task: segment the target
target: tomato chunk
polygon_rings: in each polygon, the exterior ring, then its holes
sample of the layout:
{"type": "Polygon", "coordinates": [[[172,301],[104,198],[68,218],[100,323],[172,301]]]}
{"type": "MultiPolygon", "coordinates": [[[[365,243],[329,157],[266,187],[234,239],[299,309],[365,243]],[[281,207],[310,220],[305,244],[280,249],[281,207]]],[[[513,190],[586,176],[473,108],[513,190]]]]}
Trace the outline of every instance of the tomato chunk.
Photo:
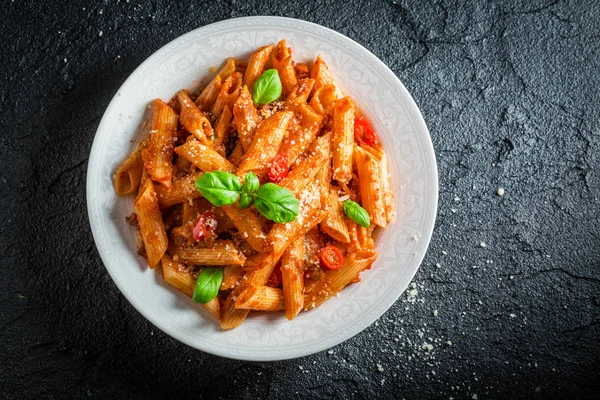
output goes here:
{"type": "Polygon", "coordinates": [[[214,235],[217,225],[217,219],[215,213],[211,211],[206,211],[200,215],[193,229],[193,236],[196,241],[200,241],[205,239],[206,237],[214,235]]]}
{"type": "Polygon", "coordinates": [[[369,121],[362,117],[356,117],[354,121],[354,131],[355,137],[360,144],[364,143],[370,146],[374,145],[379,141],[369,121]]]}
{"type": "Polygon", "coordinates": [[[326,246],[320,251],[319,255],[319,259],[322,265],[326,268],[330,270],[337,270],[342,266],[344,258],[338,248],[334,246],[326,246]]]}
{"type": "Polygon", "coordinates": [[[278,184],[287,176],[288,172],[288,159],[285,154],[279,153],[275,158],[272,163],[268,173],[269,180],[274,183],[278,184]]]}

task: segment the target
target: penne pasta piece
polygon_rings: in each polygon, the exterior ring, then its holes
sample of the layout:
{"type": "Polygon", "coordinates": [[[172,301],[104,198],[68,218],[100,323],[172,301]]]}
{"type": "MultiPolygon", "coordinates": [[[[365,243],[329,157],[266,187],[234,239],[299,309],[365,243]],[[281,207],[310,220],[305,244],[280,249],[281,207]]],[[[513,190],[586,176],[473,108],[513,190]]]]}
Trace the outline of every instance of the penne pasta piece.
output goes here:
{"type": "Polygon", "coordinates": [[[229,172],[235,172],[236,167],[224,157],[211,147],[203,144],[194,139],[192,139],[187,141],[184,145],[177,147],[174,151],[181,157],[183,157],[189,161],[202,171],[207,172],[217,170],[221,170],[229,172]]]}
{"type": "Polygon", "coordinates": [[[236,309],[256,310],[265,311],[279,311],[284,309],[284,296],[281,289],[265,286],[261,286],[249,285],[245,290],[238,295],[234,305],[236,309]]]}
{"type": "Polygon", "coordinates": [[[216,75],[201,93],[196,100],[196,104],[200,109],[202,111],[209,111],[212,107],[218,95],[223,81],[230,77],[236,70],[236,59],[228,58],[223,67],[218,71],[216,75]]]}
{"type": "Polygon", "coordinates": [[[293,168],[290,172],[280,183],[281,186],[289,190],[297,196],[313,179],[322,167],[325,164],[331,159],[331,142],[332,134],[328,133],[316,139],[314,148],[311,147],[310,155],[305,161],[293,168]]]}
{"type": "Polygon", "coordinates": [[[344,97],[341,91],[335,84],[334,78],[322,57],[318,55],[314,63],[310,76],[311,78],[315,79],[315,87],[318,89],[324,87],[328,85],[333,85],[335,89],[335,98],[338,99],[344,97]]]}
{"type": "Polygon", "coordinates": [[[391,189],[390,180],[389,164],[388,163],[386,154],[382,153],[379,164],[381,169],[381,179],[383,196],[386,222],[389,223],[394,219],[393,200],[394,195],[391,189]]]}
{"type": "Polygon", "coordinates": [[[250,272],[241,280],[239,285],[233,289],[223,304],[221,310],[221,329],[232,329],[242,324],[250,310],[238,309],[235,308],[235,302],[240,294],[250,285],[264,286],[273,272],[279,257],[275,257],[274,253],[264,253],[256,255],[254,258],[258,265],[256,266],[254,271],[250,272]]]}
{"type": "Polygon", "coordinates": [[[243,80],[243,84],[247,86],[250,91],[252,90],[254,83],[259,76],[263,73],[265,65],[269,59],[269,57],[273,48],[273,45],[267,45],[259,48],[253,52],[251,56],[244,74],[243,80]]]}
{"type": "Polygon", "coordinates": [[[175,162],[175,175],[176,177],[180,177],[186,175],[187,175],[188,171],[192,168],[192,164],[186,159],[178,156],[175,162]]]}
{"type": "Polygon", "coordinates": [[[303,79],[298,81],[296,85],[287,96],[283,109],[286,110],[294,111],[296,105],[301,104],[306,104],[309,96],[313,89],[315,83],[314,79],[303,79]]]}
{"type": "Polygon", "coordinates": [[[221,113],[226,105],[231,110],[242,89],[242,76],[240,72],[235,72],[225,80],[221,87],[218,95],[213,105],[211,113],[214,120],[218,120],[221,113]]]}
{"type": "Polygon", "coordinates": [[[223,267],[223,279],[219,290],[228,290],[233,288],[237,285],[241,278],[244,274],[244,270],[238,266],[231,265],[223,267]]]}
{"type": "Polygon", "coordinates": [[[358,146],[354,146],[354,155],[357,167],[359,182],[359,188],[361,195],[361,199],[362,205],[371,218],[371,222],[383,228],[387,227],[387,214],[385,209],[384,200],[385,195],[382,185],[381,168],[378,161],[370,154],[358,146]]]}
{"type": "Polygon", "coordinates": [[[354,110],[351,100],[347,97],[337,100],[334,106],[333,113],[333,136],[332,140],[333,156],[333,179],[343,184],[347,184],[352,179],[352,157],[354,149],[354,110]]]}
{"type": "MultiPolygon", "coordinates": [[[[192,298],[197,279],[197,274],[192,274],[185,265],[175,262],[166,254],[162,259],[162,275],[165,282],[179,291],[188,297],[192,298]]],[[[201,305],[218,320],[220,316],[220,306],[218,298],[215,297],[214,299],[207,303],[201,305]]]]}
{"type": "Polygon", "coordinates": [[[196,106],[203,112],[208,112],[212,107],[220,91],[221,87],[223,83],[223,79],[221,75],[216,75],[215,77],[206,87],[196,99],[195,102],[196,106]]]}
{"type": "Polygon", "coordinates": [[[174,261],[170,256],[164,255],[161,260],[162,270],[162,275],[165,282],[187,296],[191,298],[197,281],[197,276],[194,276],[185,265],[174,261]]]}
{"type": "Polygon", "coordinates": [[[201,304],[205,309],[211,313],[211,315],[215,317],[215,319],[219,320],[220,318],[220,303],[218,297],[215,297],[207,303],[203,304],[201,304]]]}
{"type": "Polygon", "coordinates": [[[189,265],[210,265],[214,266],[231,265],[243,265],[247,258],[240,252],[239,252],[231,240],[216,240],[211,248],[194,246],[192,247],[185,247],[177,246],[173,244],[169,245],[168,251],[174,260],[183,262],[189,265]]]}
{"type": "Polygon", "coordinates": [[[260,221],[250,208],[245,209],[241,209],[236,205],[222,206],[222,208],[229,217],[234,226],[238,229],[243,239],[257,252],[267,252],[271,250],[271,246],[268,244],[267,237],[263,231],[260,221]]]}
{"type": "Polygon", "coordinates": [[[228,160],[237,167],[241,162],[243,160],[244,154],[243,148],[240,140],[238,142],[231,154],[228,160]]]}
{"type": "Polygon", "coordinates": [[[279,152],[286,155],[288,160],[288,166],[292,166],[295,161],[307,148],[314,140],[322,125],[323,119],[320,115],[315,113],[307,104],[299,104],[296,108],[296,112],[299,118],[299,126],[294,129],[288,128],[288,134],[283,140],[279,152]]]}
{"type": "MultiPolygon", "coordinates": [[[[244,321],[248,314],[249,310],[235,309],[235,302],[238,295],[242,293],[248,285],[254,285],[261,286],[265,285],[273,272],[277,263],[288,245],[298,237],[305,234],[316,226],[325,217],[325,213],[323,213],[314,208],[302,207],[300,214],[296,220],[290,224],[291,230],[284,236],[280,233],[276,234],[281,238],[282,242],[279,247],[281,248],[279,253],[272,252],[260,254],[253,258],[253,271],[249,272],[237,287],[230,294],[224,303],[221,309],[221,329],[232,329],[240,325],[244,321]]],[[[282,227],[287,225],[281,224],[276,225],[282,227]]]]}
{"type": "Polygon", "coordinates": [[[118,169],[114,178],[114,187],[117,194],[122,196],[131,194],[136,192],[140,184],[144,169],[144,164],[141,153],[148,145],[150,141],[149,137],[147,135],[137,146],[134,150],[118,169]]]}
{"type": "Polygon", "coordinates": [[[249,90],[247,86],[244,86],[240,94],[234,103],[233,110],[234,121],[237,129],[239,140],[243,148],[243,152],[246,152],[251,145],[254,133],[260,119],[256,110],[249,90]]]}
{"type": "Polygon", "coordinates": [[[167,187],[170,187],[173,173],[173,150],[176,130],[177,128],[177,115],[172,109],[159,99],[155,99],[148,107],[146,117],[151,123],[145,124],[150,134],[150,141],[147,148],[142,151],[142,158],[144,162],[144,166],[154,181],[158,182],[167,187]]]}
{"type": "Polygon", "coordinates": [[[304,303],[304,310],[308,310],[320,306],[324,301],[333,296],[354,280],[363,271],[370,268],[371,264],[375,261],[377,255],[367,258],[359,258],[355,253],[349,253],[344,260],[343,265],[339,269],[326,271],[325,276],[311,291],[305,294],[304,303]]]}
{"type": "Polygon", "coordinates": [[[275,224],[268,236],[268,241],[273,245],[273,253],[280,256],[283,252],[293,241],[297,237],[305,233],[320,223],[326,213],[321,212],[321,198],[319,185],[312,185],[299,194],[300,209],[297,218],[292,222],[285,224],[275,224]]]}
{"type": "Polygon", "coordinates": [[[331,114],[336,98],[335,89],[335,85],[326,85],[316,90],[314,94],[309,103],[313,110],[322,116],[326,116],[331,114]]]}
{"type": "Polygon", "coordinates": [[[202,194],[195,188],[195,180],[203,174],[200,172],[195,172],[181,178],[174,179],[170,189],[160,186],[155,188],[156,193],[160,207],[164,209],[179,203],[184,203],[194,199],[202,197],[202,194]]]}
{"type": "Polygon", "coordinates": [[[282,111],[274,114],[262,122],[257,128],[253,140],[237,170],[237,174],[241,176],[251,171],[255,172],[260,177],[264,176],[267,172],[269,166],[277,154],[280,145],[289,123],[293,116],[292,112],[286,112],[282,111]]]}
{"type": "Polygon", "coordinates": [[[293,243],[287,248],[282,257],[281,270],[283,289],[284,302],[286,314],[286,319],[293,320],[303,307],[304,301],[304,269],[303,271],[305,245],[304,240],[304,234],[295,239],[293,243]]]}
{"type": "Polygon", "coordinates": [[[181,90],[177,95],[179,101],[181,113],[180,112],[179,120],[182,126],[203,144],[208,145],[212,142],[212,138],[214,134],[213,129],[210,122],[204,113],[198,109],[198,108],[190,98],[185,90],[181,90]]]}
{"type": "Polygon", "coordinates": [[[134,203],[136,213],[140,231],[143,241],[149,265],[151,269],[161,260],[168,246],[168,240],[159,205],[154,188],[154,186],[151,179],[146,179],[145,183],[141,186],[139,194],[134,203]]]}
{"type": "Polygon", "coordinates": [[[350,237],[346,223],[346,219],[342,204],[339,200],[336,192],[333,188],[329,188],[326,200],[326,210],[328,213],[328,217],[321,222],[320,227],[323,232],[327,234],[335,240],[342,243],[350,243],[350,237]]]}
{"type": "Polygon", "coordinates": [[[231,131],[232,112],[231,112],[229,107],[225,106],[219,118],[215,127],[215,139],[213,143],[213,146],[218,153],[225,157],[225,144],[231,131]]]}
{"type": "Polygon", "coordinates": [[[271,54],[271,59],[273,66],[278,72],[282,85],[282,92],[285,97],[293,90],[297,83],[296,73],[294,69],[292,57],[291,53],[291,49],[287,47],[285,39],[281,39],[275,47],[271,54]]]}

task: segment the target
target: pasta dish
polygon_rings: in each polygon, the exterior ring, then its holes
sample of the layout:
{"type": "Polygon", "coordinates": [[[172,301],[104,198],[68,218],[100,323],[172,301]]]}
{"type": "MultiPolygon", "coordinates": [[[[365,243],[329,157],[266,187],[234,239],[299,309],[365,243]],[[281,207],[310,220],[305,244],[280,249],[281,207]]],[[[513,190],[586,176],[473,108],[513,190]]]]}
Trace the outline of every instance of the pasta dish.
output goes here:
{"type": "Polygon", "coordinates": [[[126,219],[137,231],[139,255],[145,258],[150,268],[159,267],[165,282],[204,307],[228,330],[240,326],[251,311],[283,311],[290,321],[301,311],[316,308],[350,284],[358,282],[360,273],[370,268],[377,256],[373,235],[376,229],[383,229],[395,218],[387,157],[371,124],[337,85],[323,58],[318,55],[311,65],[293,61],[291,48],[282,40],[276,44],[255,49],[248,60],[228,59],[201,91],[180,90],[168,103],[156,98],[147,107],[140,126],[140,142],[117,170],[113,180],[116,193],[123,196],[134,195],[135,212],[126,219]]]}

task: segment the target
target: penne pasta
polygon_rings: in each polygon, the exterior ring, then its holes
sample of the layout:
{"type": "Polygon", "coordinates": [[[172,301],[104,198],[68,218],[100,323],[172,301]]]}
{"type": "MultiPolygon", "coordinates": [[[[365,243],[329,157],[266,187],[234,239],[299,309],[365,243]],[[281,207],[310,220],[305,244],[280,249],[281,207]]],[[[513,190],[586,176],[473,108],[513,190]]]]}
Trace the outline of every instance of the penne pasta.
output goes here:
{"type": "Polygon", "coordinates": [[[260,119],[253,103],[251,95],[247,86],[244,86],[239,96],[234,103],[233,110],[234,121],[236,126],[239,139],[239,142],[243,148],[243,152],[246,152],[252,143],[253,135],[260,119]]]}
{"type": "Polygon", "coordinates": [[[315,112],[323,116],[327,116],[331,114],[336,100],[336,91],[334,85],[327,85],[322,87],[321,87],[315,91],[309,103],[315,112]]]}
{"type": "MultiPolygon", "coordinates": [[[[196,274],[192,274],[184,265],[176,262],[167,255],[162,257],[162,273],[164,281],[188,297],[192,298],[194,289],[196,285],[197,278],[196,274]]],[[[207,303],[201,305],[218,320],[220,316],[220,305],[218,299],[216,298],[207,303]]]]}
{"type": "Polygon", "coordinates": [[[238,266],[228,265],[223,268],[223,279],[219,290],[228,290],[233,288],[238,285],[241,278],[244,274],[244,270],[238,266]]]}
{"type": "Polygon", "coordinates": [[[135,193],[139,186],[144,170],[144,164],[141,153],[148,145],[150,141],[149,137],[147,135],[138,145],[134,151],[129,156],[118,169],[115,174],[114,183],[115,192],[121,196],[135,193]]]}
{"type": "Polygon", "coordinates": [[[293,320],[303,307],[304,301],[304,271],[303,269],[305,244],[303,235],[295,239],[293,243],[287,248],[282,257],[281,271],[283,288],[283,292],[286,317],[289,320],[293,320]]]}
{"type": "Polygon", "coordinates": [[[235,302],[235,308],[239,309],[269,311],[279,311],[284,309],[284,296],[281,289],[264,286],[249,285],[237,298],[235,302]]]}
{"type": "Polygon", "coordinates": [[[236,59],[228,58],[223,67],[218,71],[216,75],[201,93],[198,97],[195,102],[201,111],[209,111],[212,107],[218,95],[223,82],[233,74],[236,70],[236,59]]]}
{"type": "Polygon", "coordinates": [[[169,245],[168,251],[170,255],[174,260],[183,262],[189,265],[209,265],[213,266],[232,265],[243,265],[246,259],[242,253],[238,251],[232,241],[228,240],[216,240],[211,248],[195,246],[189,247],[181,246],[177,246],[173,244],[169,245]]]}
{"type": "Polygon", "coordinates": [[[172,109],[159,99],[155,99],[148,107],[146,117],[150,122],[146,126],[150,134],[150,141],[147,148],[142,151],[142,158],[144,162],[144,166],[153,180],[167,187],[170,187],[173,173],[173,166],[172,164],[175,135],[177,127],[177,115],[172,109]]]}
{"type": "Polygon", "coordinates": [[[346,219],[342,204],[339,199],[334,189],[330,188],[326,198],[326,210],[328,213],[328,217],[323,220],[320,225],[321,230],[335,240],[341,243],[350,243],[350,237],[346,223],[346,219]]]}
{"type": "Polygon", "coordinates": [[[273,245],[273,253],[280,256],[283,252],[293,241],[297,237],[305,233],[319,224],[325,215],[320,209],[321,205],[321,200],[320,189],[318,185],[314,185],[301,192],[299,196],[300,206],[300,210],[297,218],[293,221],[287,224],[275,224],[268,236],[268,241],[273,245]]]}
{"type": "Polygon", "coordinates": [[[293,111],[295,110],[295,106],[299,104],[303,104],[307,103],[308,98],[313,89],[315,83],[314,79],[303,79],[298,81],[295,87],[291,91],[287,97],[284,105],[282,109],[293,111]]]}
{"type": "Polygon", "coordinates": [[[228,161],[235,165],[237,169],[237,167],[242,162],[244,155],[244,153],[243,148],[240,141],[239,140],[236,146],[229,157],[228,161]]]}
{"type": "Polygon", "coordinates": [[[179,156],[185,158],[202,171],[209,172],[216,170],[221,170],[229,172],[233,172],[237,169],[235,166],[211,147],[203,144],[196,140],[192,139],[187,141],[184,145],[178,147],[174,150],[179,156]]]}
{"type": "Polygon", "coordinates": [[[134,195],[134,213],[127,217],[128,224],[136,228],[138,254],[146,258],[151,269],[159,263],[165,283],[198,302],[208,302],[202,306],[219,320],[221,329],[232,329],[242,324],[251,311],[284,311],[288,320],[294,320],[301,311],[317,307],[351,283],[358,282],[360,273],[371,266],[376,257],[374,234],[393,220],[394,212],[388,160],[373,126],[348,97],[344,97],[322,57],[318,55],[313,65],[292,61],[292,50],[283,39],[275,45],[268,44],[255,50],[248,59],[228,59],[193,102],[185,88],[181,90],[166,104],[158,99],[151,102],[144,115],[138,136],[141,141],[115,172],[114,185],[117,195],[134,195]],[[270,67],[269,79],[255,93],[260,104],[254,104],[252,91],[258,78],[270,67]],[[365,211],[370,215],[371,226],[362,227],[365,211]],[[205,174],[203,186],[201,194],[195,182],[205,174]],[[248,172],[254,172],[259,178],[250,180],[248,172]],[[276,75],[283,86],[279,93],[276,75]]]}
{"type": "Polygon", "coordinates": [[[194,288],[198,277],[192,274],[185,265],[174,261],[170,256],[164,255],[161,260],[162,270],[162,275],[165,282],[179,291],[188,297],[192,297],[194,288]]]}
{"type": "Polygon", "coordinates": [[[237,174],[241,176],[252,170],[260,177],[265,175],[270,164],[276,156],[287,127],[293,115],[293,112],[286,112],[282,111],[274,114],[265,120],[257,127],[255,135],[251,144],[237,170],[237,174]]]}
{"type": "Polygon", "coordinates": [[[165,188],[161,186],[156,187],[155,189],[159,204],[162,209],[178,204],[190,201],[191,200],[202,197],[201,193],[195,188],[195,180],[203,174],[200,172],[195,172],[181,178],[174,179],[170,189],[165,188]]]}
{"type": "Polygon", "coordinates": [[[347,97],[336,101],[333,110],[333,136],[332,140],[333,154],[333,179],[343,184],[347,184],[352,177],[352,157],[354,149],[354,110],[351,100],[347,97]]]}
{"type": "Polygon", "coordinates": [[[259,48],[253,52],[251,56],[244,74],[243,80],[243,84],[251,91],[256,80],[263,73],[265,65],[269,59],[271,52],[273,48],[273,45],[267,45],[259,48]]]}
{"type": "Polygon", "coordinates": [[[341,91],[335,84],[334,78],[322,57],[318,55],[314,63],[313,67],[311,71],[310,77],[315,80],[315,87],[318,89],[324,87],[328,85],[333,85],[335,89],[335,98],[338,99],[344,97],[341,91]]]}
{"type": "Polygon", "coordinates": [[[179,120],[182,126],[203,144],[208,145],[212,142],[214,133],[210,122],[204,113],[198,109],[198,108],[190,98],[185,90],[181,90],[177,96],[179,101],[181,113],[180,112],[179,120]]]}
{"type": "Polygon", "coordinates": [[[354,147],[354,155],[356,162],[358,174],[362,205],[371,218],[371,222],[383,228],[387,227],[387,214],[385,209],[384,200],[385,194],[382,186],[381,168],[378,161],[369,153],[358,146],[354,147]]]}
{"type": "Polygon", "coordinates": [[[210,110],[214,104],[219,93],[223,83],[223,79],[221,75],[216,75],[214,79],[210,82],[197,98],[195,101],[196,106],[202,111],[206,112],[210,110]]]}
{"type": "Polygon", "coordinates": [[[288,95],[297,83],[296,73],[295,72],[290,48],[288,48],[285,39],[282,39],[275,47],[271,55],[271,59],[273,66],[278,72],[282,85],[282,91],[284,95],[288,95]]]}
{"type": "Polygon", "coordinates": [[[230,205],[222,208],[229,217],[234,226],[238,229],[243,239],[257,252],[268,252],[271,248],[267,241],[267,237],[263,231],[259,220],[251,209],[241,209],[235,205],[230,205]]]}
{"type": "Polygon", "coordinates": [[[316,139],[314,148],[310,151],[311,155],[303,162],[292,169],[288,175],[281,181],[280,185],[297,195],[310,183],[322,167],[325,164],[331,159],[331,141],[332,135],[329,133],[316,139]]]}
{"type": "Polygon", "coordinates": [[[168,246],[168,240],[158,201],[151,178],[146,180],[140,189],[140,192],[134,203],[135,210],[149,265],[151,269],[161,260],[168,246]]]}
{"type": "Polygon", "coordinates": [[[221,113],[226,106],[231,110],[242,89],[242,74],[238,72],[235,72],[223,82],[218,95],[211,110],[213,120],[218,120],[221,113]]]}
{"type": "Polygon", "coordinates": [[[219,118],[215,127],[215,139],[213,143],[213,146],[218,153],[224,157],[225,157],[225,144],[231,131],[231,123],[233,115],[228,106],[225,107],[219,118]]]}
{"type": "Polygon", "coordinates": [[[320,115],[315,113],[307,104],[299,104],[296,108],[296,113],[299,118],[299,126],[293,130],[288,129],[288,135],[284,139],[281,145],[279,152],[286,155],[288,162],[288,166],[291,166],[296,160],[307,148],[314,140],[322,125],[323,119],[320,115]]]}
{"type": "Polygon", "coordinates": [[[307,310],[320,306],[326,300],[337,293],[354,280],[364,269],[369,269],[376,257],[362,258],[357,257],[354,253],[349,253],[345,259],[343,264],[340,269],[326,271],[324,279],[309,292],[305,294],[304,303],[304,309],[307,310]]]}

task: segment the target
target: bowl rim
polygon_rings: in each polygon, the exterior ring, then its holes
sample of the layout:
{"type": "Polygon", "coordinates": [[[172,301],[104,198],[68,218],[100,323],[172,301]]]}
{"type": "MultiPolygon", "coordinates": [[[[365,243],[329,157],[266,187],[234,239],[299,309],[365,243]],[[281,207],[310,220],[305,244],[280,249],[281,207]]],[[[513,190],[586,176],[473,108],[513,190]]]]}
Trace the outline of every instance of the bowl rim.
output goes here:
{"type": "Polygon", "coordinates": [[[367,328],[388,311],[404,292],[418,271],[429,247],[435,224],[437,214],[439,191],[438,171],[436,157],[430,134],[419,108],[411,95],[395,73],[382,61],[370,51],[359,43],[343,34],[325,26],[301,19],[276,16],[263,15],[232,18],[217,21],[194,29],[179,36],[163,45],[144,60],[127,78],[120,86],[104,111],[102,118],[96,130],[90,151],[86,176],[86,205],[88,213],[88,218],[96,248],[105,267],[120,292],[143,317],[160,330],[178,341],[196,349],[225,358],[250,361],[276,361],[304,357],[338,345],[352,338],[367,328]],[[248,21],[256,22],[260,20],[300,23],[318,28],[339,39],[350,42],[361,49],[394,78],[394,82],[389,86],[396,86],[404,93],[408,107],[413,113],[413,121],[422,132],[427,134],[427,140],[423,143],[425,152],[429,153],[428,161],[432,163],[430,172],[431,208],[425,210],[429,215],[428,222],[421,231],[419,241],[426,243],[421,248],[415,259],[417,266],[411,274],[409,280],[395,298],[389,298],[386,306],[381,313],[377,312],[371,314],[362,327],[324,346],[298,351],[293,354],[282,354],[278,356],[266,355],[252,355],[234,354],[207,346],[192,340],[165,326],[143,307],[138,304],[138,300],[128,292],[121,281],[115,277],[105,262],[109,258],[105,248],[99,245],[100,241],[100,227],[93,223],[91,211],[93,206],[92,193],[92,183],[97,177],[93,175],[89,167],[94,159],[98,157],[100,142],[100,133],[108,122],[109,112],[114,106],[118,96],[139,71],[152,61],[152,59],[168,47],[174,46],[176,42],[183,41],[201,31],[213,29],[218,25],[235,21],[240,23],[248,21]]]}

